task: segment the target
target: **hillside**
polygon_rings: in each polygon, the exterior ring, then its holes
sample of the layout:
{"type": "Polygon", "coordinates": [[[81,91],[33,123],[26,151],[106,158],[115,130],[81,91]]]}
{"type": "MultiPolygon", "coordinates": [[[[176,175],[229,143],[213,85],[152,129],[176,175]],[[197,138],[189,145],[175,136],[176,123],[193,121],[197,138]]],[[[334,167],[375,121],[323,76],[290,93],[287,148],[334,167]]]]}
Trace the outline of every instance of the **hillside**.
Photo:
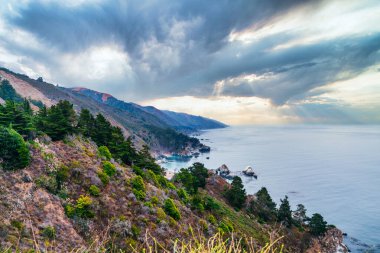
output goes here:
{"type": "Polygon", "coordinates": [[[0,250],[5,249],[26,251],[32,249],[36,251],[67,252],[74,250],[81,253],[89,249],[93,252],[103,252],[108,248],[110,253],[120,250],[132,253],[132,248],[141,249],[154,244],[154,240],[171,252],[173,240],[177,239],[189,242],[195,237],[208,238],[221,231],[227,239],[233,230],[235,239],[250,237],[250,245],[258,249],[262,247],[268,242],[280,239],[274,246],[274,252],[278,252],[282,244],[285,252],[334,252],[341,239],[341,233],[333,228],[328,232],[328,236],[314,239],[309,233],[301,232],[295,228],[289,229],[278,224],[270,222],[263,223],[258,222],[257,217],[244,210],[236,211],[223,198],[222,189],[231,187],[225,180],[214,174],[210,174],[204,189],[200,189],[197,195],[185,195],[179,183],[173,184],[146,169],[140,170],[119,164],[111,159],[111,163],[115,168],[115,173],[105,182],[99,172],[103,170],[107,159],[100,155],[97,145],[89,140],[73,136],[64,141],[52,142],[37,138],[30,146],[32,161],[27,168],[15,171],[1,171],[0,176],[0,250]],[[167,199],[172,199],[181,216],[171,216],[164,204],[167,199]],[[142,177],[143,195],[135,192],[137,179],[142,177]],[[59,184],[56,175],[61,175],[59,184]]]}
{"type": "Polygon", "coordinates": [[[140,148],[144,144],[148,144],[154,152],[178,152],[183,150],[187,147],[192,147],[195,149],[203,147],[197,139],[189,137],[178,130],[184,130],[193,131],[210,128],[225,127],[225,125],[216,121],[196,116],[188,115],[186,122],[183,118],[177,119],[183,114],[161,111],[155,108],[147,107],[143,107],[136,104],[123,102],[110,95],[86,89],[68,89],[38,80],[31,79],[25,75],[15,73],[4,68],[0,68],[0,78],[8,81],[19,97],[29,99],[33,105],[41,103],[48,107],[57,103],[61,100],[66,100],[74,104],[74,108],[78,111],[82,108],[88,108],[93,115],[101,113],[114,125],[120,127],[126,136],[130,136],[135,144],[140,148]],[[170,142],[165,141],[160,137],[164,135],[174,141],[170,142]]]}
{"type": "Polygon", "coordinates": [[[200,163],[182,169],[171,178],[166,178],[166,173],[155,161],[146,145],[140,150],[136,149],[130,138],[124,138],[121,128],[114,126],[100,113],[95,118],[88,109],[83,108],[77,113],[69,100],[61,101],[49,108],[43,107],[37,112],[33,112],[31,102],[18,96],[9,84],[3,83],[0,91],[18,102],[7,99],[6,103],[0,107],[0,252],[18,252],[22,251],[47,252],[139,252],[154,247],[153,252],[172,252],[175,247],[182,247],[181,252],[214,252],[219,246],[219,252],[244,252],[253,252],[262,248],[263,252],[336,252],[339,246],[344,250],[341,231],[330,225],[317,213],[308,218],[304,205],[300,205],[292,212],[287,195],[277,207],[265,187],[253,195],[247,195],[241,177],[235,176],[230,183],[200,163]]]}
{"type": "Polygon", "coordinates": [[[84,88],[72,88],[71,90],[79,93],[89,97],[101,103],[106,104],[115,108],[141,115],[148,115],[145,117],[157,120],[153,125],[169,126],[175,129],[181,130],[194,131],[207,129],[222,128],[228,126],[224,124],[215,120],[209,119],[204,117],[191,115],[187,114],[164,110],[160,110],[152,106],[141,106],[137,104],[125,102],[117,99],[111,95],[84,88]]]}

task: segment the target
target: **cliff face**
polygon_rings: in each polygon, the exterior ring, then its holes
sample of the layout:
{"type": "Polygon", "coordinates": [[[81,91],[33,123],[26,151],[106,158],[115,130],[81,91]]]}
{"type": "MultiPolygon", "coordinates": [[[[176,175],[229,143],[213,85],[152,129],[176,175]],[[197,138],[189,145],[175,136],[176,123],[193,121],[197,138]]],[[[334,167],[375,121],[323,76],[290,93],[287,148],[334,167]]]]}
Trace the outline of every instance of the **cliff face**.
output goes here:
{"type": "Polygon", "coordinates": [[[36,140],[31,146],[32,162],[26,169],[14,171],[0,171],[0,249],[23,250],[35,249],[46,251],[67,252],[77,248],[103,247],[112,243],[112,247],[130,252],[132,246],[136,248],[154,240],[170,248],[176,238],[187,241],[194,240],[194,234],[207,238],[222,230],[235,232],[235,238],[252,238],[251,243],[258,249],[274,239],[282,238],[276,245],[284,244],[284,252],[329,252],[338,244],[341,234],[338,230],[329,231],[323,239],[313,238],[311,248],[305,251],[296,241],[306,233],[286,229],[278,224],[262,224],[244,211],[236,211],[225,202],[222,191],[230,186],[225,180],[211,173],[205,189],[200,189],[200,196],[211,196],[220,208],[215,211],[192,209],[190,204],[179,196],[178,187],[156,179],[147,170],[142,174],[146,194],[145,198],[138,198],[134,189],[134,180],[137,176],[134,170],[111,160],[117,171],[105,184],[99,173],[103,168],[104,159],[98,155],[98,149],[95,144],[80,137],[70,137],[64,142],[53,142],[36,140]],[[166,214],[164,202],[169,198],[173,200],[180,213],[180,218],[176,220],[166,214]],[[56,175],[64,172],[65,177],[59,183],[56,175]],[[98,192],[92,190],[98,188],[98,192]]]}

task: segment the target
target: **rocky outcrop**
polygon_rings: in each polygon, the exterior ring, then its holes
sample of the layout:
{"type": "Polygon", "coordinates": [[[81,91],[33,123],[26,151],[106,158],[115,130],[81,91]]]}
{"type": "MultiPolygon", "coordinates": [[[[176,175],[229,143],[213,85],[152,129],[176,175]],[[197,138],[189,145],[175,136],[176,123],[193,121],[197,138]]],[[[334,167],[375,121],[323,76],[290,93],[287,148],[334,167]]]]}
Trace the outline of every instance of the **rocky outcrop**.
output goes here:
{"type": "Polygon", "coordinates": [[[343,232],[336,228],[332,228],[327,231],[325,235],[317,238],[312,239],[310,246],[306,253],[347,253],[348,251],[347,247],[343,244],[343,232]]]}

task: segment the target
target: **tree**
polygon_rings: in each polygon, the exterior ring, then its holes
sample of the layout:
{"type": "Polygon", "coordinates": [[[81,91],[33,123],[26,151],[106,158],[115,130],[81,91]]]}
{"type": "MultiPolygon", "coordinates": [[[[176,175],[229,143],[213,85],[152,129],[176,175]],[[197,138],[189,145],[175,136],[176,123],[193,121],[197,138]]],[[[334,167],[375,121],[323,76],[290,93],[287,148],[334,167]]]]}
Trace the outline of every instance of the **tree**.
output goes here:
{"type": "Polygon", "coordinates": [[[240,177],[236,176],[233,179],[231,184],[231,188],[229,189],[225,192],[225,196],[231,205],[237,209],[241,209],[243,206],[246,200],[246,192],[244,188],[244,186],[240,177]]]}
{"type": "Polygon", "coordinates": [[[295,222],[298,226],[302,226],[308,219],[307,215],[306,214],[307,211],[304,205],[302,204],[298,204],[297,207],[296,211],[294,211],[293,216],[293,218],[295,222]]]}
{"type": "Polygon", "coordinates": [[[249,208],[251,212],[259,217],[259,220],[266,221],[264,222],[272,221],[276,219],[276,204],[272,199],[267,190],[264,186],[255,194],[256,198],[256,199],[251,201],[249,208]]]}
{"type": "Polygon", "coordinates": [[[67,135],[75,132],[75,129],[77,117],[72,104],[68,101],[63,101],[61,100],[58,104],[54,105],[47,110],[47,114],[45,119],[43,119],[43,129],[40,129],[51,137],[54,141],[61,140],[67,135]]]}
{"type": "Polygon", "coordinates": [[[196,161],[189,169],[195,180],[195,186],[198,187],[205,188],[206,182],[207,177],[208,179],[208,171],[204,166],[204,164],[197,162],[196,161]]]}
{"type": "Polygon", "coordinates": [[[95,129],[95,119],[88,109],[82,109],[79,116],[78,123],[77,127],[78,127],[79,132],[83,134],[83,136],[87,137],[91,137],[92,134],[95,129]]]}
{"type": "Polygon", "coordinates": [[[288,199],[288,196],[285,196],[285,198],[280,200],[281,202],[281,204],[278,211],[278,219],[279,221],[284,223],[287,227],[291,227],[292,223],[292,213],[288,199]]]}
{"type": "Polygon", "coordinates": [[[0,166],[4,169],[10,170],[15,169],[20,169],[25,167],[29,165],[30,161],[30,155],[29,150],[21,135],[14,130],[9,128],[5,128],[0,126],[0,166]]]}
{"type": "Polygon", "coordinates": [[[325,234],[325,233],[327,230],[327,222],[323,220],[325,219],[318,213],[314,213],[316,214],[313,214],[310,220],[309,226],[311,234],[318,236],[321,235],[325,234]]]}

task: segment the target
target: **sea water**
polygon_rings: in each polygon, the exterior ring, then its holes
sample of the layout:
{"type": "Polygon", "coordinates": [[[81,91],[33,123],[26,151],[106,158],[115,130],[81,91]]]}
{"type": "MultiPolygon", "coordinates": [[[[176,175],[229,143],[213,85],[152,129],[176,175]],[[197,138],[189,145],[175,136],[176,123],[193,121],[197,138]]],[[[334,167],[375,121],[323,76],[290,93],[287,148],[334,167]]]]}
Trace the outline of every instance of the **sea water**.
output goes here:
{"type": "Polygon", "coordinates": [[[242,176],[247,192],[252,195],[265,185],[273,198],[278,203],[287,194],[294,209],[299,202],[306,206],[309,216],[318,212],[331,224],[335,225],[348,235],[344,240],[353,252],[380,252],[380,126],[322,126],[298,125],[296,126],[236,126],[202,132],[198,138],[211,147],[211,152],[185,162],[173,161],[162,165],[169,170],[175,171],[183,167],[188,167],[194,162],[203,162],[208,169],[215,169],[225,163],[234,172],[239,173],[247,166],[251,166],[258,175],[258,180],[242,176]]]}

